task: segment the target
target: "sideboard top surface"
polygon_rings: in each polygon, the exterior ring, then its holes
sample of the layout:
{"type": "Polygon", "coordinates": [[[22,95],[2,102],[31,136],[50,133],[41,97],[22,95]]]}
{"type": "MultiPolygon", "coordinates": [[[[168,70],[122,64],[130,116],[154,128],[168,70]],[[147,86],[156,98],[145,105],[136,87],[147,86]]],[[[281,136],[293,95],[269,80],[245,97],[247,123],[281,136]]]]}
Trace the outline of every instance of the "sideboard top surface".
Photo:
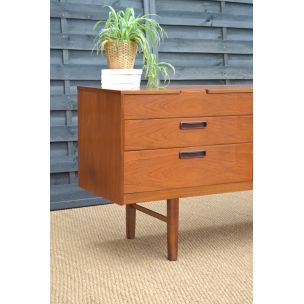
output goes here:
{"type": "Polygon", "coordinates": [[[249,84],[244,85],[200,85],[178,86],[171,86],[164,88],[158,89],[146,88],[142,88],[139,90],[115,90],[103,89],[100,87],[94,86],[96,87],[91,87],[79,86],[78,89],[83,90],[100,90],[114,93],[124,95],[137,95],[154,94],[158,95],[163,94],[179,94],[186,91],[197,91],[204,92],[208,94],[233,93],[253,93],[253,86],[249,84]]]}

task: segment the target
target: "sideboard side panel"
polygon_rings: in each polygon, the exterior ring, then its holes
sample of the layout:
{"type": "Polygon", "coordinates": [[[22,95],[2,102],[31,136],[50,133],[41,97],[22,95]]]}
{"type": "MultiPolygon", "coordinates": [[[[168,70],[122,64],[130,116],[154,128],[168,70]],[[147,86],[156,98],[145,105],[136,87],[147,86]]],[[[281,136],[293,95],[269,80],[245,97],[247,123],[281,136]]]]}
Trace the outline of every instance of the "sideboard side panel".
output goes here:
{"type": "Polygon", "coordinates": [[[122,177],[122,167],[123,159],[122,146],[123,142],[121,128],[122,128],[121,113],[121,95],[94,89],[86,88],[78,88],[78,178],[80,187],[119,204],[123,200],[122,177]]]}

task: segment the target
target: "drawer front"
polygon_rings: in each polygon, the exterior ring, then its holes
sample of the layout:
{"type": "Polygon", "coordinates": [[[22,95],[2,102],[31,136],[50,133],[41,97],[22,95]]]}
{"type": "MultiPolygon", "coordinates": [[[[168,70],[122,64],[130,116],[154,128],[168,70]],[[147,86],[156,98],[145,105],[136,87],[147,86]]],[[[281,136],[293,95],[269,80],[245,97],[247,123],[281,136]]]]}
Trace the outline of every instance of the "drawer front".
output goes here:
{"type": "Polygon", "coordinates": [[[125,120],[125,150],[131,150],[152,149],[178,147],[197,146],[219,144],[250,142],[252,141],[252,115],[246,115],[244,116],[232,116],[210,117],[181,118],[161,119],[131,120],[125,120]]]}
{"type": "Polygon", "coordinates": [[[124,119],[160,118],[181,117],[213,116],[232,115],[248,115],[252,114],[252,93],[229,93],[225,94],[217,93],[208,93],[204,91],[189,92],[185,91],[178,94],[169,94],[151,95],[147,94],[143,95],[124,95],[124,119]]]}
{"type": "Polygon", "coordinates": [[[252,143],[238,144],[205,146],[185,148],[133,151],[124,152],[124,193],[132,193],[170,189],[229,183],[248,181],[252,180],[252,143]]]}

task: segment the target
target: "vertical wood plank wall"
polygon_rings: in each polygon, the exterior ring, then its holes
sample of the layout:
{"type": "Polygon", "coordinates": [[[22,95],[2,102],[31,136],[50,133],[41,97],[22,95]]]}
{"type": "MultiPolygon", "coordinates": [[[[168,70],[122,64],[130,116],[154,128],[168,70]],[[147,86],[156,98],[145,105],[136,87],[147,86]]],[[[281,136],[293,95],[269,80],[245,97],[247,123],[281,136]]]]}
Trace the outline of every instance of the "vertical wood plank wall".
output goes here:
{"type": "MultiPolygon", "coordinates": [[[[133,7],[137,14],[150,13],[158,15],[154,16],[166,30],[168,37],[156,51],[159,59],[172,63],[176,69],[176,75],[172,75],[172,84],[209,84],[252,83],[252,0],[209,1],[199,0],[88,0],[67,0],[57,1],[51,0],[50,6],[51,16],[50,55],[51,67],[50,84],[51,88],[50,107],[51,111],[50,116],[51,129],[50,133],[51,147],[51,210],[109,203],[105,199],[98,197],[83,190],[77,186],[77,102],[76,89],[77,85],[100,85],[100,69],[106,67],[105,57],[91,52],[95,35],[92,28],[96,20],[107,18],[107,11],[104,5],[111,5],[115,8],[133,7]]],[[[140,67],[141,61],[140,55],[136,61],[136,66],[140,67]]]]}

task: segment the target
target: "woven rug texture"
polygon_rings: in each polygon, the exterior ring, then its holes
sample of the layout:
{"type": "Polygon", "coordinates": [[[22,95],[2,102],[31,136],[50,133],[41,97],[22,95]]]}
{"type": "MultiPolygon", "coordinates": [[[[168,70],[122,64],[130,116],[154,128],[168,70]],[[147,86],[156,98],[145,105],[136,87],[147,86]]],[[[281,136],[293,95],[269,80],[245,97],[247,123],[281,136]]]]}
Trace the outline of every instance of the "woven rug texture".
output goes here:
{"type": "MultiPolygon", "coordinates": [[[[51,212],[51,304],[125,304],[129,303],[152,304],[184,304],[188,303],[241,304],[252,303],[252,191],[241,192],[182,199],[180,201],[179,242],[178,261],[172,263],[166,259],[166,223],[137,211],[136,240],[125,239],[125,207],[114,204],[51,212]]],[[[142,204],[146,207],[166,215],[166,201],[159,201],[142,204]]]]}

